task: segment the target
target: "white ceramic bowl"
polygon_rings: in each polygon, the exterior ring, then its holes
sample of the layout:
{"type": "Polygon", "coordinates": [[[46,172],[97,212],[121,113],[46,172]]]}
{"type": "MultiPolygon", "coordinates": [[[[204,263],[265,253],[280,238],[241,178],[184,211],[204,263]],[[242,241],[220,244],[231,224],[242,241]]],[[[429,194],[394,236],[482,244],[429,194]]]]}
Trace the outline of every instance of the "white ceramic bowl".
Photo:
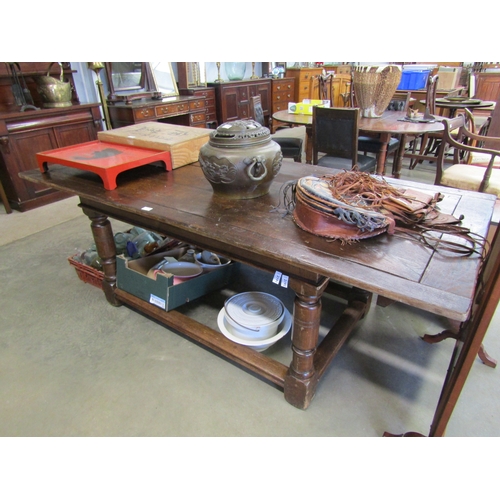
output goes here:
{"type": "Polygon", "coordinates": [[[200,265],[190,262],[178,261],[176,262],[171,262],[163,265],[160,270],[165,273],[174,275],[174,285],[195,277],[201,274],[203,270],[200,265]]]}
{"type": "Polygon", "coordinates": [[[261,340],[246,340],[234,335],[228,330],[225,312],[225,308],[222,308],[218,315],[218,319],[217,320],[219,329],[224,336],[235,343],[249,347],[259,352],[261,352],[269,348],[286,335],[292,326],[292,316],[286,308],[282,321],[279,326],[276,334],[272,337],[261,340]]]}
{"type": "Polygon", "coordinates": [[[285,308],[281,300],[274,296],[263,292],[246,292],[237,294],[226,300],[224,307],[225,311],[225,317],[228,329],[234,336],[249,340],[261,340],[273,337],[277,333],[278,328],[284,317],[285,308]]]}

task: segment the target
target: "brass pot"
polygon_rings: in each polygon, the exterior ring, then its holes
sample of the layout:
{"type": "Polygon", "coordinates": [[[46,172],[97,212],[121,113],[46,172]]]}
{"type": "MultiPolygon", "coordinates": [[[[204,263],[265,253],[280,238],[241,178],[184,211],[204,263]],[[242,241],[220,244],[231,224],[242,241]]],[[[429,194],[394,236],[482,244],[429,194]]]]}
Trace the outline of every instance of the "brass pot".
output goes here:
{"type": "Polygon", "coordinates": [[[262,196],[268,193],[271,183],[280,170],[283,158],[280,146],[272,140],[269,129],[252,120],[239,120],[221,124],[211,135],[208,143],[201,147],[199,155],[199,161],[205,177],[211,184],[216,195],[234,199],[250,199],[262,196]]]}
{"type": "Polygon", "coordinates": [[[63,70],[62,65],[58,63],[60,67],[60,75],[59,79],[50,76],[50,69],[54,63],[51,63],[47,71],[47,75],[34,77],[35,81],[37,84],[37,89],[43,102],[44,107],[48,108],[57,107],[66,107],[72,105],[71,98],[71,87],[70,82],[65,82],[63,79],[63,70]]]}

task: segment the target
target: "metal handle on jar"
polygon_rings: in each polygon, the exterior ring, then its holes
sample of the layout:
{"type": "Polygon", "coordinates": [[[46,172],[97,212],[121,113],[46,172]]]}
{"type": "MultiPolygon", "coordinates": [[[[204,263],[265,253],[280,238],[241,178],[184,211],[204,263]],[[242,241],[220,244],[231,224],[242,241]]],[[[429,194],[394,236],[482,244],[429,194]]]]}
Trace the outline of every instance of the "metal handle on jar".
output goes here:
{"type": "Polygon", "coordinates": [[[247,167],[247,172],[249,177],[254,181],[259,181],[263,179],[267,174],[267,169],[265,165],[265,159],[261,157],[255,157],[250,160],[251,162],[247,167]],[[261,168],[263,169],[263,173],[259,176],[254,176],[256,175],[252,174],[252,170],[256,165],[259,169],[261,168]]]}

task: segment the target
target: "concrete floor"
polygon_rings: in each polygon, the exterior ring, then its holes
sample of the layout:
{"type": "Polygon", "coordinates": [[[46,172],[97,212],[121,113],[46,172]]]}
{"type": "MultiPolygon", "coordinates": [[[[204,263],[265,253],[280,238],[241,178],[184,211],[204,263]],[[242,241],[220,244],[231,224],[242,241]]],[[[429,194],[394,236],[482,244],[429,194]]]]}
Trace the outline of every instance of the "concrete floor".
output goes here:
{"type": "MultiPolygon", "coordinates": [[[[112,308],[105,300],[100,290],[79,280],[66,258],[91,244],[89,222],[77,206],[77,198],[70,198],[35,210],[7,215],[0,204],[0,318],[0,436],[172,436],[377,437],[387,431],[398,434],[413,430],[427,435],[453,347],[451,339],[432,346],[420,340],[423,333],[435,334],[449,326],[446,320],[401,304],[383,308],[372,305],[368,315],[328,369],[309,408],[305,412],[286,404],[281,391],[206,349],[125,307],[112,308]]],[[[477,359],[447,429],[447,436],[500,436],[500,369],[488,368],[477,359]]],[[[272,285],[270,275],[244,268],[232,286],[183,308],[190,315],[216,328],[216,315],[228,293],[246,289],[265,290],[280,296],[291,311],[293,298],[290,292],[272,285]]],[[[496,317],[484,342],[490,355],[500,360],[500,338],[498,331],[500,317],[496,317]]],[[[290,357],[289,336],[266,353],[286,362],[290,357]]],[[[430,182],[432,166],[424,166],[412,172],[405,168],[404,177],[430,182]]],[[[339,308],[334,299],[326,299],[323,306],[323,330],[339,308]]],[[[114,231],[129,227],[112,221],[114,231]]]]}

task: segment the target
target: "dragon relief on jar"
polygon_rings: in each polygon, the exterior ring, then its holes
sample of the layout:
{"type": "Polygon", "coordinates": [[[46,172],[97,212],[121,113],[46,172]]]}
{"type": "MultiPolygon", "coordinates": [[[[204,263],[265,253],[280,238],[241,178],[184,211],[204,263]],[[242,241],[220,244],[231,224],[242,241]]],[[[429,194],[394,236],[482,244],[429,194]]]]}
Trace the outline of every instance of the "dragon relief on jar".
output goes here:
{"type": "Polygon", "coordinates": [[[277,175],[280,170],[282,163],[283,157],[281,149],[278,150],[274,158],[272,163],[272,167],[273,177],[277,175]]]}
{"type": "Polygon", "coordinates": [[[237,173],[237,169],[230,161],[225,158],[220,158],[213,156],[204,159],[200,154],[199,160],[206,177],[212,182],[216,184],[222,183],[225,184],[229,184],[235,181],[237,173]]]}

